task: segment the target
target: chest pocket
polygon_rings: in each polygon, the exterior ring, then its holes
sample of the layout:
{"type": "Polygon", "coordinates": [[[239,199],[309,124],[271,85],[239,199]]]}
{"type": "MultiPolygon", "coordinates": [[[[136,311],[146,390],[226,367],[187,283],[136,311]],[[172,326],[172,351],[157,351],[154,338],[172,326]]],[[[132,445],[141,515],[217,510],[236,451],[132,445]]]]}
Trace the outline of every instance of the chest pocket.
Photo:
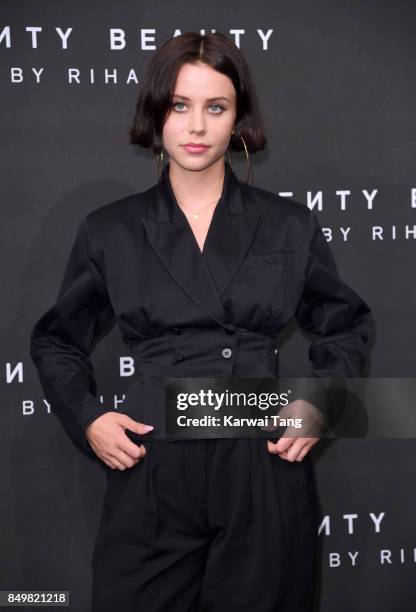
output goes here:
{"type": "Polygon", "coordinates": [[[276,267],[289,266],[293,264],[295,260],[295,249],[270,248],[255,248],[247,256],[244,263],[244,267],[247,268],[265,267],[269,266],[271,270],[274,266],[276,267]]]}

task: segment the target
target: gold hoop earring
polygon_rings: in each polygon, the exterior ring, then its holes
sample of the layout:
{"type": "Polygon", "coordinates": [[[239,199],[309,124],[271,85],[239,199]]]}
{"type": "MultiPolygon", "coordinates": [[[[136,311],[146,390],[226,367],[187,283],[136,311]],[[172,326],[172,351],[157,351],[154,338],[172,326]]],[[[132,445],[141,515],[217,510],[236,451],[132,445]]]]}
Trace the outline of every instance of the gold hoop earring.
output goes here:
{"type": "Polygon", "coordinates": [[[162,149],[156,157],[157,167],[158,175],[158,179],[160,182],[162,174],[163,170],[163,160],[164,158],[163,151],[162,149]]]}
{"type": "MultiPolygon", "coordinates": [[[[251,170],[251,166],[250,159],[247,147],[243,137],[241,135],[240,138],[243,144],[247,169],[247,174],[246,181],[244,182],[248,183],[250,176],[251,170]]],[[[229,163],[234,173],[234,169],[231,160],[230,151],[231,150],[227,149],[227,154],[229,163]]],[[[234,132],[231,133],[234,134],[234,132]]]]}

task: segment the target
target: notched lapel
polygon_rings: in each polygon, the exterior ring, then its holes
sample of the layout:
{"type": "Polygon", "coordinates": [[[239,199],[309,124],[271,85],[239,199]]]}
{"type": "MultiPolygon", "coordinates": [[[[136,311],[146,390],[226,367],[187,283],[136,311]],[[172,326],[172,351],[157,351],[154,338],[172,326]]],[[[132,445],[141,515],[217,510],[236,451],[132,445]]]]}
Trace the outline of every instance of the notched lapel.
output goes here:
{"type": "Polygon", "coordinates": [[[257,230],[260,214],[254,206],[250,207],[243,201],[240,184],[226,162],[222,195],[215,209],[207,235],[202,254],[186,217],[177,203],[169,179],[169,163],[164,168],[161,179],[153,190],[153,196],[149,201],[147,215],[143,221],[148,240],[161,261],[173,278],[196,304],[217,323],[227,325],[227,315],[220,297],[237,271],[248,250],[257,230]]]}
{"type": "MultiPolygon", "coordinates": [[[[238,270],[255,236],[261,214],[254,208],[246,207],[239,212],[233,212],[227,207],[216,210],[210,228],[205,243],[203,253],[219,294],[221,296],[238,270]]],[[[239,184],[232,188],[234,189],[228,204],[242,202],[239,184]]],[[[238,182],[235,178],[233,182],[238,182]]]]}

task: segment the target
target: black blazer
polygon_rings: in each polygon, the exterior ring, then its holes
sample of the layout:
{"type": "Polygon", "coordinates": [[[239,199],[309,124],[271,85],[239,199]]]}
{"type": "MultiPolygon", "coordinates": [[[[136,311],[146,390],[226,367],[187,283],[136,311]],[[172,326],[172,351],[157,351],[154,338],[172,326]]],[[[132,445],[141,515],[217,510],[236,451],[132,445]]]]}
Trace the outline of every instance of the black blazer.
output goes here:
{"type": "Polygon", "coordinates": [[[166,377],[276,377],[276,336],[294,316],[303,329],[317,334],[310,347],[311,377],[361,377],[374,322],[369,307],[338,275],[330,250],[315,214],[304,205],[256,187],[240,183],[226,162],[223,192],[215,210],[202,253],[186,218],[176,201],[170,184],[167,163],[159,182],[144,192],[130,195],[90,212],[80,223],[56,302],[37,322],[31,334],[31,356],[37,368],[45,395],[70,436],[84,451],[95,457],[85,435],[85,429],[96,417],[115,408],[100,403],[96,396],[96,383],[90,355],[99,340],[117,323],[123,340],[132,352],[136,368],[135,381],[121,409],[137,420],[156,427],[145,439],[164,437],[164,381],[166,377]]]}

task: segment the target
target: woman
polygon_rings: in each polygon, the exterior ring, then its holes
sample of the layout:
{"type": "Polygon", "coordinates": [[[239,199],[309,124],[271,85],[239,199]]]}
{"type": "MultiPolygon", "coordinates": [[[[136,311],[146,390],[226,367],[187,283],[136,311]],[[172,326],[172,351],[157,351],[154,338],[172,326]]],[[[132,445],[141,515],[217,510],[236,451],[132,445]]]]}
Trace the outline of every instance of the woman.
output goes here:
{"type": "Polygon", "coordinates": [[[46,395],[70,436],[107,469],[108,485],[93,557],[93,612],[144,610],[148,612],[201,610],[208,611],[308,611],[313,609],[318,518],[316,489],[309,451],[319,438],[283,437],[276,441],[248,437],[177,439],[168,444],[164,407],[164,384],[168,378],[273,378],[277,372],[276,336],[294,315],[301,327],[318,335],[310,349],[313,377],[361,376],[373,319],[364,301],[340,279],[316,216],[304,206],[238,180],[225,158],[229,149],[245,151],[245,156],[264,148],[266,141],[247,64],[238,48],[222,34],[186,33],[166,42],[153,56],[141,86],[130,142],[152,149],[159,156],[161,179],[150,189],[95,209],[81,221],[56,304],[39,320],[32,333],[31,351],[46,395]],[[110,331],[115,321],[134,357],[136,377],[120,412],[98,402],[90,355],[97,341],[110,331]],[[163,150],[170,160],[163,167],[163,150]]]}

